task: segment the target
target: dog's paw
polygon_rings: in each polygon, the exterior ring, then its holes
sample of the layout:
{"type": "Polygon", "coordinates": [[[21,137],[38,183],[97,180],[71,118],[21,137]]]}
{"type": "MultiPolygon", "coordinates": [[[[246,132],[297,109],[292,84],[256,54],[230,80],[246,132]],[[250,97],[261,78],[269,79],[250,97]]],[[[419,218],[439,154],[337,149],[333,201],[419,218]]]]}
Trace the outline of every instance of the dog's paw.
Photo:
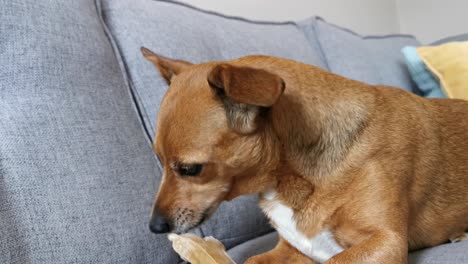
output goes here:
{"type": "Polygon", "coordinates": [[[271,263],[269,258],[266,258],[262,255],[259,255],[251,257],[244,262],[244,264],[264,264],[271,263]]]}
{"type": "Polygon", "coordinates": [[[248,264],[276,264],[293,263],[310,264],[314,264],[316,263],[312,260],[302,255],[296,254],[289,255],[285,255],[277,254],[273,252],[267,252],[267,253],[259,255],[254,256],[250,258],[245,262],[243,263],[248,264]]]}
{"type": "Polygon", "coordinates": [[[465,232],[457,236],[455,236],[451,238],[450,239],[451,242],[454,243],[462,241],[468,240],[468,232],[465,232]]]}
{"type": "Polygon", "coordinates": [[[248,264],[267,264],[284,263],[288,263],[290,262],[285,262],[281,256],[278,256],[271,251],[266,253],[250,257],[246,262],[243,263],[248,264]]]}

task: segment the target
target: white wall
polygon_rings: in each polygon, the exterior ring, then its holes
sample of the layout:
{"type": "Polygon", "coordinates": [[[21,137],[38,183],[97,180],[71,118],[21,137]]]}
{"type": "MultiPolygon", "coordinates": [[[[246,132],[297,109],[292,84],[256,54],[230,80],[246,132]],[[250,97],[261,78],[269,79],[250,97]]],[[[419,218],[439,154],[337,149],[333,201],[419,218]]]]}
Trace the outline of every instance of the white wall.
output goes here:
{"type": "Polygon", "coordinates": [[[415,34],[421,42],[428,43],[446,37],[468,32],[468,0],[396,0],[401,32],[415,34]]]}
{"type": "Polygon", "coordinates": [[[468,32],[468,0],[178,0],[207,10],[216,11],[228,15],[239,16],[256,20],[284,21],[289,20],[298,20],[315,15],[321,16],[330,22],[353,30],[363,35],[372,34],[406,33],[415,35],[422,43],[428,43],[446,37],[468,32]]]}
{"type": "Polygon", "coordinates": [[[395,0],[179,0],[181,1],[208,10],[220,12],[224,14],[238,16],[258,20],[282,21],[287,20],[297,20],[315,15],[319,15],[328,21],[351,29],[361,34],[383,34],[399,32],[399,28],[397,12],[395,0]]]}

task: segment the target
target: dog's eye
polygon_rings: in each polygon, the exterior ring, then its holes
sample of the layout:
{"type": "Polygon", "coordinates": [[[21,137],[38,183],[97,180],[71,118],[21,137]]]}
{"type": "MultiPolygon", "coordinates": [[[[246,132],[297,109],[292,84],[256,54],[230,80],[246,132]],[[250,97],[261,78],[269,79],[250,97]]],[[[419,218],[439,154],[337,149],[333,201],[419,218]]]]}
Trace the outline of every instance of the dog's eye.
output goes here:
{"type": "Polygon", "coordinates": [[[178,168],[178,173],[182,176],[195,176],[199,175],[203,167],[203,165],[201,164],[180,164],[178,168]]]}

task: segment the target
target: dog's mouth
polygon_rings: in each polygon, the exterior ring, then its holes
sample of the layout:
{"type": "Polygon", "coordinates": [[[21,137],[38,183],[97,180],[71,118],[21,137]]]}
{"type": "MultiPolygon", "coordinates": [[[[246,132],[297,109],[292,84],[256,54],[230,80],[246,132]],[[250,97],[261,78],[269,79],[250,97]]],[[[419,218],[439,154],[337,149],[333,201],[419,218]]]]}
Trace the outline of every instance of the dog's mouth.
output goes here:
{"type": "Polygon", "coordinates": [[[189,225],[185,224],[184,224],[180,226],[175,226],[175,227],[172,231],[172,232],[180,235],[181,234],[189,232],[201,225],[205,220],[206,219],[203,215],[197,223],[189,225]]]}
{"type": "Polygon", "coordinates": [[[219,204],[215,204],[206,209],[201,215],[197,221],[193,224],[191,224],[186,222],[180,223],[182,224],[177,224],[177,218],[176,221],[173,225],[172,224],[173,228],[172,233],[181,234],[189,232],[194,229],[198,227],[211,217],[216,210],[219,204]]]}

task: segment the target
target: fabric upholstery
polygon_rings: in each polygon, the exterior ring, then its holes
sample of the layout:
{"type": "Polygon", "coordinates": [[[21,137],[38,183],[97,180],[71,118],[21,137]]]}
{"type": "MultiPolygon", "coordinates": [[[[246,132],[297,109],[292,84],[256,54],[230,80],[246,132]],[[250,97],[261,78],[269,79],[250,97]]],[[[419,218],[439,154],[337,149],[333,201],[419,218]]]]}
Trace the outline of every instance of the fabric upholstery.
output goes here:
{"type": "Polygon", "coordinates": [[[330,70],[328,66],[327,67],[327,62],[323,53],[323,51],[318,40],[317,35],[316,29],[317,27],[317,21],[321,19],[321,18],[315,16],[299,21],[296,22],[297,24],[300,28],[307,38],[310,46],[314,49],[317,58],[320,63],[314,64],[315,65],[320,67],[326,70],[330,70]]]}
{"type": "Polygon", "coordinates": [[[421,59],[417,52],[417,47],[407,46],[402,49],[406,64],[413,80],[417,85],[417,87],[420,91],[423,96],[429,98],[444,98],[446,97],[441,88],[439,82],[436,77],[432,75],[431,71],[429,70],[421,59]]]}
{"type": "MultiPolygon", "coordinates": [[[[468,254],[466,253],[468,249],[468,241],[442,245],[432,248],[416,251],[409,254],[408,263],[411,264],[463,264],[468,263],[468,254]]],[[[237,246],[229,250],[228,253],[236,263],[242,263],[251,256],[257,255],[268,251],[274,248],[278,240],[278,236],[276,232],[273,232],[251,240],[237,246]]]]}
{"type": "Polygon", "coordinates": [[[468,41],[468,32],[467,34],[463,34],[447,37],[436,41],[430,44],[430,45],[434,46],[444,44],[449,42],[460,41],[468,41]]]}
{"type": "Polygon", "coordinates": [[[228,255],[237,263],[244,263],[249,257],[263,253],[273,249],[278,241],[278,236],[277,232],[272,232],[267,234],[248,241],[241,244],[237,246],[232,248],[228,251],[228,255]]]}
{"type": "Polygon", "coordinates": [[[127,70],[128,76],[142,108],[150,136],[154,136],[159,103],[168,86],[151,64],[142,58],[140,47],[144,46],[161,55],[172,58],[180,59],[195,63],[217,60],[227,60],[254,54],[270,55],[288,58],[323,67],[324,63],[320,57],[320,51],[309,43],[308,39],[299,26],[292,22],[258,22],[225,16],[200,10],[182,3],[160,0],[111,0],[102,2],[102,14],[127,70]]]}
{"type": "Polygon", "coordinates": [[[436,247],[421,250],[410,253],[408,260],[409,264],[461,264],[468,263],[468,241],[463,241],[461,242],[444,244],[436,247]]]}
{"type": "MultiPolygon", "coordinates": [[[[368,50],[371,44],[380,45],[377,38],[356,40],[357,36],[337,28],[330,31],[337,34],[331,40],[352,44],[348,52],[379,60],[361,65],[341,65],[333,59],[339,58],[324,36],[324,25],[318,30],[316,18],[294,23],[255,22],[198,10],[183,4],[165,1],[139,0],[82,0],[66,1],[0,0],[0,263],[177,263],[181,261],[173,251],[165,235],[154,235],[148,231],[149,214],[161,175],[161,169],[151,150],[151,140],[156,130],[155,125],[159,104],[167,86],[151,64],[141,57],[139,47],[145,46],[163,55],[195,62],[230,59],[249,54],[265,54],[295,59],[327,69],[327,63],[338,73],[350,73],[358,79],[375,83],[396,84],[408,89],[407,76],[395,64],[401,60],[379,55],[382,50],[398,52],[401,45],[417,44],[414,39],[406,37],[384,38],[385,48],[377,49],[379,56],[368,50]],[[384,75],[367,69],[379,64],[384,75]],[[361,44],[365,46],[363,52],[357,47],[361,44]],[[322,42],[316,41],[319,34],[322,42]]],[[[238,261],[272,246],[275,236],[270,227],[256,204],[256,197],[249,196],[223,203],[217,213],[195,232],[220,238],[238,261]]],[[[345,57],[348,64],[358,57],[345,57]]]]}
{"type": "Polygon", "coordinates": [[[318,19],[315,29],[317,38],[319,42],[325,58],[328,67],[330,71],[343,76],[360,81],[371,84],[387,85],[397,87],[414,92],[417,90],[405,65],[404,58],[400,51],[404,46],[419,46],[419,42],[414,37],[407,35],[369,36],[363,37],[347,30],[328,23],[322,19],[318,19]]]}
{"type": "Polygon", "coordinates": [[[148,141],[140,123],[111,46],[107,41],[93,0],[56,1],[14,0],[0,0],[0,214],[0,263],[176,263],[180,260],[172,251],[165,235],[154,235],[148,231],[149,215],[160,172],[148,141]]]}
{"type": "MultiPolygon", "coordinates": [[[[251,54],[260,54],[284,57],[323,67],[325,66],[316,47],[310,44],[309,40],[298,25],[292,22],[277,23],[269,22],[255,22],[237,18],[233,18],[199,10],[181,3],[165,1],[137,0],[133,1],[121,0],[102,1],[102,15],[109,30],[109,35],[118,51],[126,70],[127,78],[136,98],[150,137],[155,135],[155,123],[160,102],[168,86],[153,65],[142,57],[139,47],[144,46],[161,55],[197,63],[208,61],[232,59],[251,54]]],[[[270,226],[256,204],[256,197],[242,197],[221,206],[213,217],[199,228],[204,235],[211,235],[222,241],[227,248],[271,230],[270,226]]]]}

